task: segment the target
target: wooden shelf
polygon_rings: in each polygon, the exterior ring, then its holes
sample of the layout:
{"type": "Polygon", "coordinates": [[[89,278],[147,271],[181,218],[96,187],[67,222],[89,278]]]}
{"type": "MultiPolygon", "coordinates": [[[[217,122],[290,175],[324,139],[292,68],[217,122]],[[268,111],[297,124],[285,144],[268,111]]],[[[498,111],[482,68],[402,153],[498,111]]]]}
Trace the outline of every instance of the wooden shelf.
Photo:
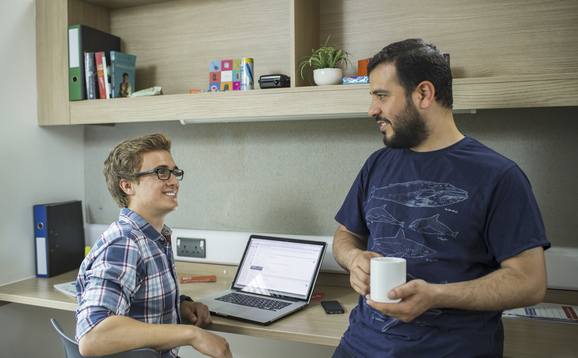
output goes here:
{"type": "Polygon", "coordinates": [[[362,85],[355,88],[345,88],[345,86],[331,86],[332,88],[311,87],[297,88],[258,90],[242,92],[238,91],[176,95],[163,95],[154,97],[138,98],[125,98],[110,100],[102,100],[71,102],[71,112],[72,124],[116,123],[169,120],[213,119],[217,120],[232,117],[258,117],[289,116],[314,117],[318,115],[345,114],[349,113],[359,115],[366,116],[369,97],[369,85],[362,85]]]}
{"type": "MultiPolygon", "coordinates": [[[[305,119],[358,116],[366,113],[369,105],[368,85],[309,86],[309,80],[302,80],[295,70],[299,60],[328,36],[356,56],[351,61],[371,56],[384,44],[404,38],[426,36],[443,50],[450,52],[454,77],[454,110],[505,108],[578,106],[578,98],[573,94],[578,78],[578,41],[575,36],[578,27],[571,14],[578,10],[578,3],[570,1],[548,1],[528,0],[532,3],[522,7],[513,2],[497,6],[451,2],[432,5],[424,4],[416,14],[411,4],[392,4],[386,12],[380,0],[368,0],[360,10],[351,0],[336,5],[327,0],[290,0],[271,3],[265,0],[211,2],[152,0],[37,0],[37,45],[38,125],[97,124],[184,120],[208,120],[223,121],[227,118],[269,118],[277,116],[305,119]],[[78,23],[101,29],[121,37],[121,50],[137,55],[137,89],[158,85],[163,87],[164,95],[155,97],[68,102],[67,26],[78,23]],[[188,89],[208,89],[208,64],[210,60],[232,58],[242,53],[255,58],[255,78],[262,74],[285,73],[291,76],[291,88],[194,94],[188,94],[188,89]],[[215,13],[240,17],[240,21],[215,22],[215,13]],[[385,24],[396,21],[397,26],[384,26],[383,31],[375,32],[375,17],[382,18],[385,24]],[[420,19],[420,27],[410,26],[420,19]],[[430,21],[436,24],[427,28],[430,21]]],[[[356,74],[356,68],[349,68],[345,75],[356,74]]]]}
{"type": "MultiPolygon", "coordinates": [[[[367,116],[370,99],[368,84],[362,85],[338,85],[332,86],[258,90],[242,92],[238,91],[157,96],[153,97],[125,98],[106,100],[78,101],[70,103],[71,124],[96,124],[183,120],[203,120],[212,119],[220,121],[230,118],[257,118],[278,116],[305,119],[340,117],[349,115],[353,118],[367,116]]],[[[578,73],[549,78],[538,76],[523,78],[497,78],[455,79],[454,84],[454,110],[472,110],[502,108],[578,106],[578,97],[572,94],[578,80],[578,73]]]]}
{"type": "Polygon", "coordinates": [[[541,75],[530,76],[472,78],[468,79],[455,79],[453,84],[454,96],[454,109],[487,109],[510,108],[554,107],[567,106],[578,106],[578,99],[572,90],[578,83],[578,73],[571,73],[567,74],[541,75]]]}

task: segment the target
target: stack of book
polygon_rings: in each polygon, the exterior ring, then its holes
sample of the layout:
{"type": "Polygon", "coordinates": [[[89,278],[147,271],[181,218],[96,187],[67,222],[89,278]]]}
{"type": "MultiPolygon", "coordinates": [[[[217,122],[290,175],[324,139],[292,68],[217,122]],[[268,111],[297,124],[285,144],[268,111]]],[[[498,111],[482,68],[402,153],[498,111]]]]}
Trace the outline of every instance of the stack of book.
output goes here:
{"type": "Polygon", "coordinates": [[[83,25],[73,25],[68,27],[69,53],[69,97],[70,101],[90,99],[102,99],[126,97],[135,90],[135,76],[136,56],[120,52],[120,38],[111,34],[83,25]]]}

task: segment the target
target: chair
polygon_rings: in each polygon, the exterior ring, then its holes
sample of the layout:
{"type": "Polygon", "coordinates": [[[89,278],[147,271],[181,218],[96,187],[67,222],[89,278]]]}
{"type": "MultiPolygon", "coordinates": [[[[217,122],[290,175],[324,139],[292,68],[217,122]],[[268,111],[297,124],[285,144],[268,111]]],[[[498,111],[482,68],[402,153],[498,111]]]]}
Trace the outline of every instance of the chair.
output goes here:
{"type": "MultiPolygon", "coordinates": [[[[51,322],[54,327],[61,337],[63,344],[66,358],[84,358],[79,352],[78,344],[75,340],[70,338],[65,334],[57,321],[53,318],[51,318],[51,322]]],[[[155,350],[147,348],[137,349],[118,353],[110,355],[95,357],[91,358],[160,358],[160,355],[155,350]]]]}

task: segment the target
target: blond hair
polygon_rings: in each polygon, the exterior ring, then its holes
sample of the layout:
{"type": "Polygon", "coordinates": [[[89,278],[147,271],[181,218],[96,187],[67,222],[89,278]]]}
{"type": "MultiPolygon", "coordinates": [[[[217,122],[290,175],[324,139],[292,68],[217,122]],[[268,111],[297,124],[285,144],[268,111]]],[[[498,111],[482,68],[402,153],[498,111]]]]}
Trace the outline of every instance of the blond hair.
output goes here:
{"type": "Polygon", "coordinates": [[[110,193],[120,208],[127,207],[129,202],[126,193],[120,188],[120,179],[131,180],[136,180],[135,174],[140,170],[142,163],[144,154],[154,151],[164,150],[170,153],[171,145],[170,137],[164,134],[157,133],[133,138],[125,140],[116,145],[105,161],[103,173],[110,193]]]}

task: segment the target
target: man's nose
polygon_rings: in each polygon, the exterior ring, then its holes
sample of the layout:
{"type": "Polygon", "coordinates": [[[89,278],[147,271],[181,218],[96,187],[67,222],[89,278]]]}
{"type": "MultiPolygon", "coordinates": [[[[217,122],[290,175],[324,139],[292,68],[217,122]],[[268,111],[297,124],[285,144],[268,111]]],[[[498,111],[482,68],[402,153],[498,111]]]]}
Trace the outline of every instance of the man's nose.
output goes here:
{"type": "Polygon", "coordinates": [[[374,105],[373,100],[368,110],[368,114],[370,117],[374,117],[378,116],[381,112],[381,111],[378,106],[374,105]]]}

